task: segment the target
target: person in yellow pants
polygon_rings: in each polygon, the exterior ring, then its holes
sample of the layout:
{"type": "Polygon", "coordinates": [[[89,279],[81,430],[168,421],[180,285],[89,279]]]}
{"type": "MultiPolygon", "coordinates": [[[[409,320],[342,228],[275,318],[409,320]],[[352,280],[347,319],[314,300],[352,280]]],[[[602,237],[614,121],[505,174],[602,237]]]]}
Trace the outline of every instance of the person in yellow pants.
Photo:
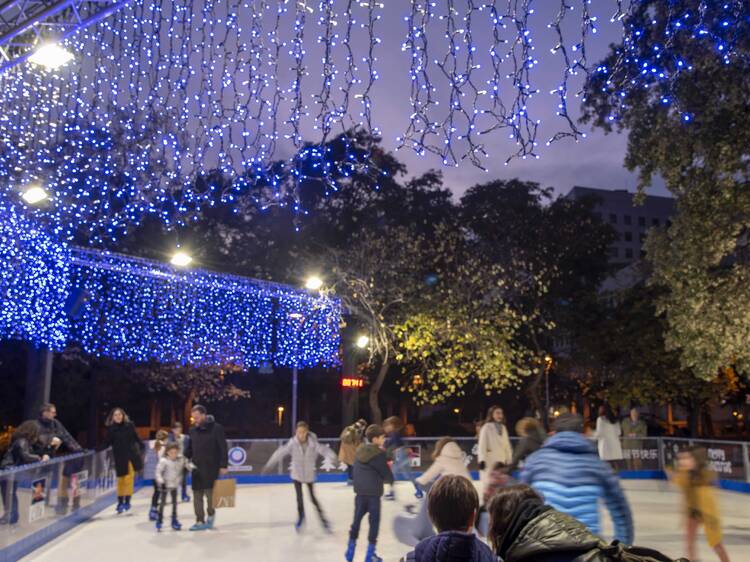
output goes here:
{"type": "Polygon", "coordinates": [[[683,496],[684,515],[686,519],[686,541],[687,559],[696,560],[695,544],[699,526],[703,525],[708,543],[715,551],[722,562],[729,562],[729,557],[722,543],[722,534],[719,510],[714,491],[714,485],[715,475],[708,469],[707,454],[705,448],[692,447],[678,453],[676,472],[668,471],[671,481],[681,489],[683,496]]]}
{"type": "Polygon", "coordinates": [[[109,415],[106,422],[107,436],[104,442],[104,447],[111,446],[114,458],[117,481],[118,502],[116,510],[118,514],[130,510],[130,502],[133,492],[135,472],[143,469],[143,446],[136,432],[135,427],[126,414],[121,408],[115,408],[109,415]]]}

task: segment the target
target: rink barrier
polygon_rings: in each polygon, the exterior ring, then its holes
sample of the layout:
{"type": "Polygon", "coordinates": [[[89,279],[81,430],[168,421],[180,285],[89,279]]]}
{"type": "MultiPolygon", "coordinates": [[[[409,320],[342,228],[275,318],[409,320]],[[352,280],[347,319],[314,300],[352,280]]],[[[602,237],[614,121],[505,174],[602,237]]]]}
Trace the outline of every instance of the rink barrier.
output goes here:
{"type": "Polygon", "coordinates": [[[0,502],[3,508],[3,514],[11,512],[11,504],[14,490],[18,501],[18,523],[0,525],[0,562],[12,562],[18,560],[114,504],[116,496],[116,480],[110,451],[86,451],[81,453],[59,457],[43,463],[36,463],[6,470],[0,472],[0,502]]]}
{"type": "MultiPolygon", "coordinates": [[[[56,458],[45,463],[37,463],[0,472],[0,491],[3,506],[9,506],[15,488],[19,502],[19,522],[14,525],[0,525],[0,562],[15,561],[114,504],[116,483],[111,451],[87,452],[56,458]],[[35,501],[32,491],[43,480],[43,499],[35,501]],[[66,510],[60,509],[66,501],[68,497],[66,510]]],[[[735,492],[750,493],[750,463],[747,442],[688,439],[661,437],[623,441],[625,457],[621,478],[665,480],[664,467],[672,465],[679,450],[695,445],[707,447],[710,466],[720,476],[719,487],[735,492]]],[[[228,439],[230,477],[235,478],[239,484],[289,484],[288,459],[281,465],[271,468],[271,473],[263,473],[264,465],[276,449],[289,439],[228,439]]],[[[411,451],[412,470],[416,477],[429,467],[431,454],[438,438],[408,438],[404,441],[411,451]]],[[[320,460],[317,482],[344,482],[347,476],[339,464],[320,460]]],[[[478,479],[478,465],[476,455],[476,440],[472,438],[454,438],[466,455],[467,467],[474,478],[478,479]]],[[[152,484],[157,459],[153,449],[147,448],[142,479],[138,480],[136,486],[152,484]]],[[[335,453],[338,449],[339,439],[320,439],[321,443],[330,446],[335,453]]]]}

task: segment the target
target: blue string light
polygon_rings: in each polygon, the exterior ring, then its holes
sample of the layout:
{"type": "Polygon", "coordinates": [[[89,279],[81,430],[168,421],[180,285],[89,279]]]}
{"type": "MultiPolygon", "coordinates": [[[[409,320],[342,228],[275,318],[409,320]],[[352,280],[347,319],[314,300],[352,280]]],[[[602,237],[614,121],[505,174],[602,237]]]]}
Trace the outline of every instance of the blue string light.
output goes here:
{"type": "Polygon", "coordinates": [[[0,209],[3,219],[0,223],[0,338],[22,339],[60,351],[70,342],[77,342],[86,353],[115,359],[198,365],[232,365],[244,368],[258,367],[266,363],[296,367],[331,366],[338,364],[340,309],[338,301],[322,296],[315,296],[283,286],[199,270],[179,270],[165,264],[111,253],[72,248],[58,241],[33,222],[5,204],[0,209]],[[86,297],[71,319],[66,314],[68,300],[77,293],[86,297]]]}
{"type": "MultiPolygon", "coordinates": [[[[0,191],[14,195],[35,182],[43,185],[52,196],[52,206],[38,211],[60,234],[101,244],[125,234],[147,216],[158,216],[168,227],[180,227],[208,206],[236,204],[244,198],[263,209],[279,204],[305,216],[301,187],[314,182],[330,195],[356,175],[367,175],[377,189],[378,170],[372,161],[372,141],[362,147],[345,136],[344,150],[335,151],[327,143],[346,131],[364,131],[362,140],[382,134],[373,119],[372,93],[379,76],[379,22],[385,7],[379,0],[141,0],[65,41],[66,47],[77,55],[74,62],[52,73],[34,65],[20,65],[0,75],[0,191]],[[306,133],[318,136],[306,145],[306,133]],[[204,181],[215,176],[229,181],[204,181]]],[[[535,13],[536,0],[409,0],[402,46],[410,80],[410,116],[398,143],[421,155],[434,154],[448,167],[467,161],[483,169],[500,132],[513,143],[510,158],[539,158],[538,138],[541,122],[532,112],[539,104],[537,26],[548,25],[555,41],[551,54],[560,61],[561,75],[551,93],[561,127],[547,142],[585,137],[569,110],[569,96],[585,94],[574,87],[593,75],[604,77],[604,89],[623,104],[634,91],[653,90],[665,106],[673,102],[672,88],[678,76],[692,69],[691,46],[707,47],[725,64],[747,56],[748,3],[742,0],[673,2],[612,0],[617,9],[610,22],[623,26],[624,47],[613,65],[591,66],[587,44],[599,29],[591,0],[557,0],[546,20],[535,13]]],[[[687,124],[696,117],[679,107],[687,124]]]]}
{"type": "Polygon", "coordinates": [[[199,365],[233,365],[245,368],[258,367],[265,363],[287,366],[309,367],[319,365],[331,366],[338,363],[340,309],[338,302],[322,296],[316,297],[281,286],[199,270],[180,271],[161,263],[109,253],[75,249],[73,253],[74,267],[74,287],[88,295],[72,325],[71,336],[86,352],[118,359],[199,365]]]}
{"type": "Polygon", "coordinates": [[[70,249],[64,244],[60,243],[36,224],[16,212],[13,208],[0,198],[0,303],[0,339],[20,339],[28,341],[38,347],[45,346],[54,350],[61,350],[67,342],[68,324],[64,309],[70,290],[70,249]]]}
{"type": "Polygon", "coordinates": [[[750,52],[747,47],[747,38],[750,34],[750,4],[743,0],[716,2],[697,0],[682,2],[659,2],[651,1],[631,2],[626,10],[622,0],[618,0],[618,8],[612,19],[623,23],[624,31],[622,46],[616,53],[612,64],[599,66],[591,74],[590,86],[606,94],[610,105],[615,108],[608,118],[609,122],[617,122],[628,105],[631,96],[645,93],[659,101],[666,109],[676,112],[684,123],[688,124],[696,118],[688,109],[680,105],[675,90],[681,77],[694,70],[693,59],[702,60],[707,55],[726,65],[736,63],[747,66],[750,62],[750,52]]]}

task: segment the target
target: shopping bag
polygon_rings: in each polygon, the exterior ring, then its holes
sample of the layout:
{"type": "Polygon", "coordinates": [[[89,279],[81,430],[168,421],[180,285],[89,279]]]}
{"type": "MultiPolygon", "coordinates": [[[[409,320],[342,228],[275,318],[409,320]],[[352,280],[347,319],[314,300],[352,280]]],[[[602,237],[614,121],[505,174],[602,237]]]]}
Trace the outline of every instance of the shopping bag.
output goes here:
{"type": "Polygon", "coordinates": [[[213,489],[213,505],[214,509],[221,508],[231,508],[235,507],[236,491],[236,479],[221,479],[215,481],[213,489]]]}

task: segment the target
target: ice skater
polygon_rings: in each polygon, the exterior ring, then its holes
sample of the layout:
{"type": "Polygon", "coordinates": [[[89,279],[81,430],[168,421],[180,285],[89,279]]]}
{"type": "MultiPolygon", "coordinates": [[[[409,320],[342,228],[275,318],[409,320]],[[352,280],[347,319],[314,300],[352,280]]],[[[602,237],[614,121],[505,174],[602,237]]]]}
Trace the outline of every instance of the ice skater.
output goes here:
{"type": "Polygon", "coordinates": [[[143,456],[144,448],[142,442],[137,434],[135,427],[123,409],[118,407],[111,411],[105,423],[107,433],[102,448],[112,447],[117,479],[117,493],[118,501],[116,509],[118,515],[131,509],[131,498],[134,492],[134,481],[135,473],[143,470],[143,456]]]}
{"type": "Polygon", "coordinates": [[[353,562],[362,519],[369,513],[368,548],[366,553],[365,562],[382,562],[382,558],[376,554],[376,545],[379,532],[381,509],[381,500],[384,490],[384,483],[393,483],[393,476],[387,463],[386,454],[383,448],[385,441],[385,434],[383,428],[378,425],[370,425],[365,432],[366,442],[357,449],[354,472],[355,510],[348,546],[345,556],[347,562],[353,562]]]}
{"type": "Polygon", "coordinates": [[[692,447],[678,454],[676,471],[668,471],[669,479],[680,488],[683,494],[684,515],[686,522],[686,529],[685,540],[688,560],[696,560],[696,541],[698,528],[703,525],[708,543],[714,550],[722,562],[729,562],[729,557],[722,543],[722,534],[720,516],[714,490],[715,475],[708,468],[707,453],[704,448],[692,447]]]}
{"type": "Polygon", "coordinates": [[[342,432],[340,438],[339,460],[343,463],[347,465],[346,474],[347,472],[347,485],[353,485],[353,468],[355,461],[356,450],[362,442],[367,423],[364,419],[360,419],[356,423],[346,427],[342,432]]]}
{"type": "MultiPolygon", "coordinates": [[[[416,482],[416,478],[411,470],[410,463],[410,450],[404,443],[402,435],[403,429],[403,424],[401,419],[395,415],[386,419],[383,426],[386,436],[385,447],[389,457],[393,462],[392,471],[395,479],[401,479],[410,481],[414,485],[416,498],[421,499],[424,495],[422,491],[416,482]]],[[[391,484],[389,492],[384,496],[384,500],[395,501],[395,484],[391,484]]]]}
{"type": "MultiPolygon", "coordinates": [[[[168,443],[176,443],[179,447],[179,455],[177,456],[184,458],[185,451],[187,447],[188,436],[183,433],[183,425],[179,422],[175,422],[172,426],[172,431],[168,439],[168,443]]],[[[181,500],[184,502],[189,502],[191,498],[187,493],[187,483],[189,471],[187,469],[187,463],[183,463],[185,466],[183,473],[181,488],[181,500]]]]}
{"type": "Polygon", "coordinates": [[[498,406],[493,406],[489,408],[485,422],[480,430],[478,444],[478,455],[481,480],[483,487],[487,485],[490,472],[497,462],[508,464],[512,463],[513,453],[506,424],[503,410],[498,406]]]}
{"type": "Polygon", "coordinates": [[[264,467],[263,472],[267,472],[269,468],[282,462],[284,458],[291,457],[291,477],[293,481],[296,494],[298,517],[295,528],[298,532],[305,522],[305,511],[303,495],[303,483],[307,486],[310,498],[319,515],[322,525],[326,531],[330,532],[330,525],[318,500],[315,495],[314,484],[317,474],[317,460],[319,456],[325,457],[336,465],[337,455],[326,445],[319,443],[317,436],[311,432],[308,424],[301,420],[297,425],[295,435],[284,445],[276,450],[264,467]]]}
{"type": "MultiPolygon", "coordinates": [[[[152,446],[157,456],[157,464],[164,455],[165,449],[167,443],[168,435],[166,431],[160,429],[156,433],[154,442],[152,446]]],[[[160,491],[156,481],[154,479],[150,511],[149,512],[149,521],[156,521],[158,518],[158,508],[160,496],[160,491]]]]}
{"type": "Polygon", "coordinates": [[[165,452],[164,456],[160,458],[155,471],[155,482],[160,495],[158,514],[156,525],[157,531],[161,531],[163,524],[163,516],[165,507],[169,496],[172,502],[172,510],[171,527],[176,531],[181,530],[181,525],[178,519],[177,510],[177,494],[182,482],[186,463],[184,457],[180,455],[180,446],[176,443],[168,443],[165,448],[165,452]]]}
{"type": "Polygon", "coordinates": [[[201,405],[195,405],[190,412],[196,424],[191,428],[185,457],[191,464],[192,476],[193,502],[196,518],[196,523],[190,527],[190,531],[202,531],[214,528],[215,518],[215,509],[213,505],[213,489],[216,480],[227,473],[228,458],[226,441],[223,426],[216,422],[213,416],[207,414],[206,408],[201,405]],[[205,518],[204,499],[207,506],[208,519],[205,518]]]}
{"type": "MultiPolygon", "coordinates": [[[[471,476],[466,466],[465,455],[455,440],[450,437],[443,437],[438,441],[432,454],[432,464],[421,476],[416,479],[416,484],[422,489],[429,490],[431,485],[441,478],[448,476],[460,476],[470,480],[471,476]]],[[[393,526],[394,532],[399,541],[409,546],[415,546],[421,541],[436,534],[428,513],[428,502],[423,499],[416,514],[408,513],[396,515],[393,526]]]]}

